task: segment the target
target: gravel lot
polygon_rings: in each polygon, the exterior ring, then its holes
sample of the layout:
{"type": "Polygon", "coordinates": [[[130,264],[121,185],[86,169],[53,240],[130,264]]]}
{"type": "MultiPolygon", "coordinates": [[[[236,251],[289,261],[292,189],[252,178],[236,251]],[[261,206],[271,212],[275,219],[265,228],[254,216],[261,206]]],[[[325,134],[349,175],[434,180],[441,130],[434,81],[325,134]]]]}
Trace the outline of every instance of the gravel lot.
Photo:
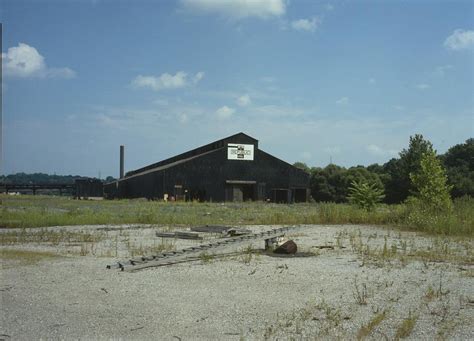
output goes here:
{"type": "MultiPolygon", "coordinates": [[[[474,273],[472,240],[435,237],[370,226],[326,226],[315,225],[302,227],[289,235],[297,244],[304,257],[276,257],[262,253],[249,253],[244,246],[241,254],[221,258],[210,255],[202,260],[130,273],[104,269],[106,265],[138,253],[152,253],[161,248],[179,248],[196,245],[197,241],[165,240],[155,237],[155,232],[164,228],[151,226],[90,226],[29,229],[29,233],[61,232],[63,236],[52,241],[19,239],[14,243],[7,243],[6,234],[21,234],[21,230],[2,230],[2,268],[0,272],[1,315],[0,338],[12,340],[102,338],[181,340],[206,339],[232,340],[277,339],[355,339],[359,337],[373,339],[405,337],[412,339],[474,339],[474,273]],[[26,250],[40,256],[34,261],[7,256],[17,250],[26,250]],[[59,255],[55,257],[40,257],[46,251],[59,255]],[[81,234],[87,234],[87,238],[77,240],[81,234]]],[[[267,226],[249,226],[254,232],[272,228],[267,226]]],[[[263,249],[263,242],[250,244],[255,249],[263,249]]]]}

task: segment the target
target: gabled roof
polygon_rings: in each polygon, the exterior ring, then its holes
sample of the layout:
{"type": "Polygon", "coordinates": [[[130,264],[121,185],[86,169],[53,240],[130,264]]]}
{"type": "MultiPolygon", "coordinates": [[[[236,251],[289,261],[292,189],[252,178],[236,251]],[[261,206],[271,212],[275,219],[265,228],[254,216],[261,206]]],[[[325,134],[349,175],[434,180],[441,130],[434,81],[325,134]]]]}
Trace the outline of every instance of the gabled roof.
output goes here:
{"type": "Polygon", "coordinates": [[[249,143],[254,144],[257,149],[258,147],[258,140],[242,132],[232,135],[186,152],[164,160],[154,163],[149,165],[126,173],[126,177],[127,177],[153,169],[154,170],[157,168],[166,166],[170,164],[174,164],[178,161],[185,160],[198,156],[205,153],[219,149],[223,147],[228,143],[249,143]]]}

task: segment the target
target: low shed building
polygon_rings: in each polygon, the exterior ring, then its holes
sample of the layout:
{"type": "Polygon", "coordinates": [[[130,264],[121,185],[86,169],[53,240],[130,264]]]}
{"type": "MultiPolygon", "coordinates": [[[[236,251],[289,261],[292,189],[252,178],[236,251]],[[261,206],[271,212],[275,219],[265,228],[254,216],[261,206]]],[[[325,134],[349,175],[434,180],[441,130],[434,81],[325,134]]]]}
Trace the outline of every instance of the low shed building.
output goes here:
{"type": "Polygon", "coordinates": [[[127,172],[125,176],[104,186],[104,195],[109,198],[136,198],[143,197],[151,199],[163,199],[211,201],[268,201],[281,203],[302,202],[308,201],[310,195],[309,174],[259,149],[257,140],[243,133],[239,133],[167,159],[133,171],[127,172]]]}

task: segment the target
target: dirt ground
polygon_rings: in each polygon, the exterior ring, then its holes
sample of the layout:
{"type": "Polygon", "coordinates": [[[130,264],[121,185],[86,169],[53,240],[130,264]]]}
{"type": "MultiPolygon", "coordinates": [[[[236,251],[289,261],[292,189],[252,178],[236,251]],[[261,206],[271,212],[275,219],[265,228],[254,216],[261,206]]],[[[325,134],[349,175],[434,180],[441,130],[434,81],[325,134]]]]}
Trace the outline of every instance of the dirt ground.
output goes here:
{"type": "MultiPolygon", "coordinates": [[[[160,226],[123,225],[119,226],[86,226],[20,230],[2,229],[2,267],[0,271],[1,316],[0,339],[23,340],[41,339],[102,338],[179,340],[211,339],[226,340],[301,339],[474,339],[474,289],[473,240],[437,237],[370,226],[303,226],[287,235],[298,244],[298,257],[276,257],[263,252],[263,241],[243,245],[240,253],[222,257],[209,253],[197,261],[133,272],[108,271],[105,266],[132,256],[197,245],[198,241],[156,238],[155,232],[175,228],[160,226]]],[[[255,232],[278,226],[247,226],[255,232]]],[[[207,241],[219,235],[207,235],[207,241]]]]}

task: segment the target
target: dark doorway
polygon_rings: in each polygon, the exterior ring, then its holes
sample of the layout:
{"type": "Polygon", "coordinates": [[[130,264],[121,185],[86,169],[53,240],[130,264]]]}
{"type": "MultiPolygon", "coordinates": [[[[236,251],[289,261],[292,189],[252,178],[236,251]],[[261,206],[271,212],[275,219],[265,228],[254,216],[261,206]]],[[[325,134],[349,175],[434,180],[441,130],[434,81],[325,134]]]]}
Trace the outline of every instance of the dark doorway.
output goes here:
{"type": "Polygon", "coordinates": [[[245,184],[247,185],[242,185],[243,201],[254,201],[255,199],[255,185],[251,184],[245,184]]]}
{"type": "Polygon", "coordinates": [[[297,188],[293,190],[294,200],[295,203],[305,202],[307,201],[306,194],[307,190],[304,188],[297,188]]]}
{"type": "Polygon", "coordinates": [[[255,199],[255,194],[254,185],[248,184],[244,184],[240,185],[235,185],[231,186],[232,190],[232,201],[236,202],[249,201],[254,201],[255,199]]]}
{"type": "Polygon", "coordinates": [[[243,200],[243,192],[241,186],[237,185],[233,185],[235,186],[232,186],[232,201],[235,202],[242,202],[243,200]]]}
{"type": "Polygon", "coordinates": [[[289,190],[287,189],[274,189],[273,192],[273,201],[276,203],[287,203],[289,202],[289,198],[288,194],[289,190]]]}
{"type": "Polygon", "coordinates": [[[252,201],[256,200],[256,182],[254,181],[227,180],[226,193],[226,201],[240,202],[245,201],[252,201]]]}

